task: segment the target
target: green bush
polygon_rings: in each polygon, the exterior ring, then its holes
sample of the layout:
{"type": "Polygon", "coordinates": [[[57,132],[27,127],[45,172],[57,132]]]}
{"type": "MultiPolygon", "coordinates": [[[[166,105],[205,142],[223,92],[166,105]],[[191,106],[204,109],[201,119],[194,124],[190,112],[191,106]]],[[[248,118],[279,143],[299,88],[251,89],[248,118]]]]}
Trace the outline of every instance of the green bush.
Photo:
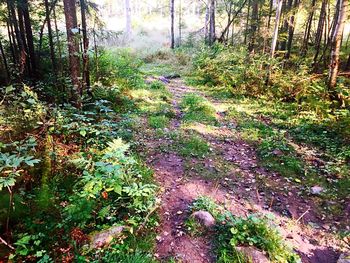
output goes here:
{"type": "Polygon", "coordinates": [[[140,69],[142,65],[142,61],[134,56],[131,52],[125,49],[117,49],[113,50],[105,50],[101,51],[101,54],[97,61],[93,61],[91,68],[95,69],[94,70],[93,75],[93,82],[101,82],[105,86],[117,85],[122,89],[136,88],[144,86],[144,81],[140,69]]]}

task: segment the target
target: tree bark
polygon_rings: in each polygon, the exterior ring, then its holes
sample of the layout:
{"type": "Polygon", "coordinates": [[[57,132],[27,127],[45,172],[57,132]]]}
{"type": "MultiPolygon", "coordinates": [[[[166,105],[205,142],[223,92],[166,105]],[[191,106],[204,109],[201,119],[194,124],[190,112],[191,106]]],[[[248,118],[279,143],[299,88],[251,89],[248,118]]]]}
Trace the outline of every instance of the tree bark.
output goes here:
{"type": "Polygon", "coordinates": [[[209,41],[209,24],[210,14],[210,10],[209,5],[210,7],[210,3],[209,1],[211,0],[207,0],[206,4],[205,21],[204,33],[205,39],[205,43],[208,43],[209,41]]]}
{"type": "Polygon", "coordinates": [[[78,31],[77,25],[76,4],[75,0],[64,0],[64,11],[65,15],[67,36],[68,48],[69,60],[70,76],[73,86],[73,90],[71,96],[71,100],[72,98],[74,104],[80,109],[82,105],[81,102],[81,98],[82,92],[81,83],[79,79],[80,77],[80,66],[79,45],[79,41],[77,36],[79,29],[78,31]]]}
{"type": "Polygon", "coordinates": [[[327,0],[323,0],[322,3],[319,19],[318,24],[315,40],[315,53],[313,63],[314,67],[315,66],[317,65],[317,61],[320,50],[323,33],[324,29],[326,14],[326,8],[327,0]]]}
{"type": "Polygon", "coordinates": [[[178,16],[179,15],[178,19],[179,19],[178,27],[179,33],[179,37],[178,46],[180,46],[182,41],[182,0],[179,0],[179,12],[178,16]]]}
{"type": "Polygon", "coordinates": [[[342,38],[346,17],[347,16],[348,0],[338,0],[339,5],[339,12],[338,19],[337,19],[334,31],[334,35],[332,36],[331,59],[329,67],[329,71],[328,84],[329,89],[333,92],[337,82],[337,78],[339,70],[339,55],[341,46],[342,38]]]}
{"type": "Polygon", "coordinates": [[[270,53],[270,57],[273,58],[275,54],[275,51],[278,37],[279,25],[281,15],[282,5],[283,0],[278,0],[277,4],[276,15],[274,31],[272,39],[271,49],[270,53]]]}
{"type": "Polygon", "coordinates": [[[170,0],[170,10],[171,26],[171,49],[174,49],[175,47],[175,41],[174,24],[174,11],[175,7],[174,4],[174,0],[170,0]]]}
{"type": "Polygon", "coordinates": [[[298,11],[299,3],[300,3],[299,0],[294,0],[294,4],[293,9],[294,7],[293,13],[290,18],[288,32],[287,53],[286,51],[286,53],[285,58],[288,59],[290,58],[291,51],[293,38],[294,37],[295,25],[295,17],[298,11]]]}
{"type": "Polygon", "coordinates": [[[7,61],[6,54],[5,54],[1,40],[1,37],[0,39],[0,51],[2,58],[4,66],[6,73],[6,85],[9,81],[10,77],[10,73],[7,61]]]}
{"type": "Polygon", "coordinates": [[[83,35],[83,84],[83,88],[86,88],[87,92],[91,95],[90,90],[90,78],[89,59],[88,53],[89,45],[89,41],[87,33],[86,13],[86,8],[87,8],[85,0],[80,0],[81,10],[82,31],[83,35]]]}
{"type": "Polygon", "coordinates": [[[253,1],[252,6],[252,10],[250,26],[250,38],[249,42],[248,47],[249,52],[253,52],[255,48],[256,44],[256,40],[257,32],[259,21],[259,5],[258,1],[253,1]]]}
{"type": "Polygon", "coordinates": [[[312,0],[311,9],[311,11],[308,18],[304,34],[303,44],[302,49],[302,55],[306,55],[308,48],[309,41],[310,37],[311,29],[314,13],[315,8],[316,4],[316,0],[312,0]]]}
{"type": "Polygon", "coordinates": [[[32,26],[29,11],[29,7],[28,0],[22,0],[23,3],[22,8],[23,15],[24,19],[24,24],[26,33],[26,37],[31,66],[32,76],[35,77],[37,76],[37,70],[36,55],[34,45],[34,39],[32,30],[32,26]]]}
{"type": "Polygon", "coordinates": [[[209,13],[209,30],[208,43],[209,45],[213,45],[215,41],[216,37],[216,33],[215,12],[216,14],[215,0],[211,0],[210,2],[209,13]]]}
{"type": "Polygon", "coordinates": [[[45,0],[45,8],[46,18],[48,33],[49,40],[50,54],[52,66],[53,72],[56,77],[57,75],[57,67],[55,53],[53,41],[53,37],[51,24],[50,15],[49,1],[47,0],[45,0]]]}

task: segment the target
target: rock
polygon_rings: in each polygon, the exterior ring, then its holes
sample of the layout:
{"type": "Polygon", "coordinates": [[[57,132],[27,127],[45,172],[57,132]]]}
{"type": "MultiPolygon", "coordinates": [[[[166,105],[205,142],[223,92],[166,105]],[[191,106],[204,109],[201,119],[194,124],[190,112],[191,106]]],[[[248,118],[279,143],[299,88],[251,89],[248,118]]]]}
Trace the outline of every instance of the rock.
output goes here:
{"type": "Polygon", "coordinates": [[[174,79],[182,77],[178,74],[174,73],[175,74],[171,74],[164,76],[166,79],[174,79]]]}
{"type": "Polygon", "coordinates": [[[205,211],[199,211],[195,212],[190,216],[194,218],[204,226],[207,228],[212,228],[215,224],[215,220],[214,218],[209,212],[205,211]]]}
{"type": "Polygon", "coordinates": [[[338,263],[350,263],[350,254],[346,253],[342,253],[344,254],[341,254],[337,262],[338,263]]]}
{"type": "Polygon", "coordinates": [[[282,156],[283,154],[283,152],[281,150],[277,149],[275,149],[275,151],[274,149],[272,153],[276,156],[282,156]]]}
{"type": "Polygon", "coordinates": [[[166,84],[168,84],[170,82],[169,79],[165,78],[167,77],[162,76],[158,78],[158,80],[166,84]]]}
{"type": "Polygon", "coordinates": [[[103,231],[96,233],[91,239],[91,246],[96,249],[96,248],[100,248],[105,246],[109,244],[114,238],[121,236],[122,233],[125,228],[124,226],[115,226],[103,231]]]}
{"type": "Polygon", "coordinates": [[[310,190],[311,194],[316,195],[318,195],[324,191],[324,188],[319,186],[312,186],[310,190]]]}
{"type": "Polygon", "coordinates": [[[264,253],[254,247],[236,247],[236,249],[247,256],[251,261],[248,262],[257,263],[268,263],[270,262],[268,258],[264,255],[264,253]]]}

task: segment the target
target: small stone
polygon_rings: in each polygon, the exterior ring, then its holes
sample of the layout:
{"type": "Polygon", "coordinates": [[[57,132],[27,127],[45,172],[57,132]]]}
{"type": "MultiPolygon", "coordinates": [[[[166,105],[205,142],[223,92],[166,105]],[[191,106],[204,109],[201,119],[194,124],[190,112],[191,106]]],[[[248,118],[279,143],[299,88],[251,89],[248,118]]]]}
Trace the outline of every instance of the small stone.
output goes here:
{"type": "Polygon", "coordinates": [[[91,242],[91,246],[96,249],[96,248],[100,248],[105,246],[109,244],[114,238],[119,237],[121,236],[123,231],[126,228],[123,226],[115,226],[103,231],[99,232],[93,236],[92,235],[91,242]]]}
{"type": "Polygon", "coordinates": [[[342,253],[344,254],[341,254],[337,262],[338,263],[350,263],[350,254],[342,253]]]}
{"type": "Polygon", "coordinates": [[[268,263],[270,262],[268,258],[264,255],[264,253],[253,247],[236,247],[236,249],[246,255],[248,259],[252,260],[248,262],[261,263],[268,263]]]}
{"type": "Polygon", "coordinates": [[[183,214],[183,212],[181,211],[177,211],[178,216],[179,215],[183,214]]]}
{"type": "Polygon", "coordinates": [[[324,190],[324,188],[319,186],[312,186],[310,190],[311,194],[316,195],[317,195],[321,194],[324,190]]]}
{"type": "Polygon", "coordinates": [[[199,211],[195,212],[190,216],[196,219],[198,221],[203,225],[208,228],[210,228],[214,226],[215,224],[215,220],[214,218],[209,212],[205,211],[199,211]]]}

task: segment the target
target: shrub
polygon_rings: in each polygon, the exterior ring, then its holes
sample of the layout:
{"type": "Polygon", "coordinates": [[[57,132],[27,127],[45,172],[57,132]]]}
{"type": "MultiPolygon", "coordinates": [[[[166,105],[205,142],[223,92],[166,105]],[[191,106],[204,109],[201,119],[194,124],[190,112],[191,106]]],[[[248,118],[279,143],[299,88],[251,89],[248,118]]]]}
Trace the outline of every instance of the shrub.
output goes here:
{"type": "Polygon", "coordinates": [[[98,68],[97,72],[93,72],[93,80],[96,82],[100,81],[104,86],[110,86],[114,84],[118,86],[122,89],[135,88],[141,87],[144,85],[144,81],[142,75],[140,71],[140,67],[142,66],[142,61],[138,59],[129,51],[125,49],[116,49],[114,50],[103,50],[102,53],[98,59],[98,61],[93,61],[94,64],[98,63],[98,68]]]}

